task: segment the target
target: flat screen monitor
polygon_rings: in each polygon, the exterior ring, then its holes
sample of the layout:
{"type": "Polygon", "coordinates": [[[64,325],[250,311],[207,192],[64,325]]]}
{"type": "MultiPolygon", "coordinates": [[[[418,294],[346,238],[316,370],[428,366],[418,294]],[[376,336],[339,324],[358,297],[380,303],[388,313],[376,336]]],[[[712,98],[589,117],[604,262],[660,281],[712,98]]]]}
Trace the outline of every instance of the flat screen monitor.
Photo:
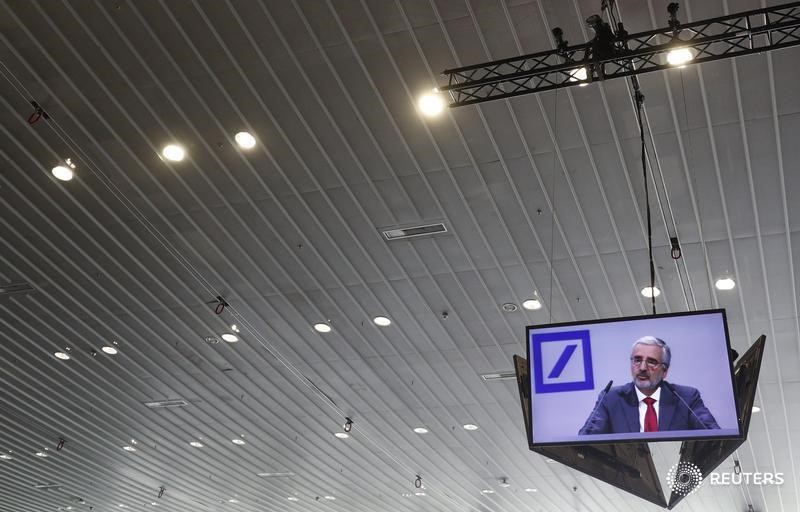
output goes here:
{"type": "Polygon", "coordinates": [[[527,350],[530,380],[531,446],[737,438],[742,437],[734,392],[727,323],[724,309],[631,317],[531,326],[527,327],[527,350]]]}

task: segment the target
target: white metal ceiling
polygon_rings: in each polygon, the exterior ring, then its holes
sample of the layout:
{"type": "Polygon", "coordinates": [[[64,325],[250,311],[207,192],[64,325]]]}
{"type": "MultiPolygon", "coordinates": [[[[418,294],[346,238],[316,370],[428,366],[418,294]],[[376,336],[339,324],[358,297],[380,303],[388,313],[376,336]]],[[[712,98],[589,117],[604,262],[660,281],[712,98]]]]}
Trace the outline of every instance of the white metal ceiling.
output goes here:
{"type": "MultiPolygon", "coordinates": [[[[656,508],[527,451],[515,381],[485,382],[480,374],[511,369],[511,355],[524,353],[525,324],[647,313],[648,303],[638,292],[648,282],[643,196],[636,121],[626,82],[615,81],[453,110],[434,120],[421,117],[414,99],[438,84],[445,68],[552,48],[549,29],[559,25],[574,43],[590,38],[582,21],[601,7],[596,1],[430,0],[243,0],[49,1],[0,1],[0,151],[0,284],[27,281],[36,292],[0,298],[0,448],[13,458],[0,461],[0,510],[12,512],[61,509],[198,511],[630,511],[656,508]],[[449,232],[433,237],[386,243],[380,230],[442,221],[449,232]],[[186,145],[190,157],[177,165],[163,162],[156,153],[171,139],[186,145]],[[67,156],[78,164],[76,180],[57,183],[48,169],[67,156]],[[201,338],[223,332],[235,321],[242,329],[239,343],[207,344],[201,338]],[[546,306],[538,311],[503,312],[501,305],[530,299],[536,290],[546,306]],[[246,153],[234,148],[232,134],[244,128],[256,134],[260,145],[246,153]],[[181,397],[191,404],[180,409],[148,409],[144,402],[181,397]],[[334,438],[347,415],[356,421],[349,440],[334,438]],[[29,125],[32,99],[52,117],[29,125]],[[209,303],[219,294],[231,305],[219,316],[209,303]],[[117,340],[118,356],[89,353],[117,340]],[[377,314],[394,320],[386,329],[371,324],[377,314]],[[310,326],[329,321],[334,331],[320,335],[310,326]],[[70,346],[72,359],[60,362],[52,353],[70,346]],[[426,496],[414,496],[416,475],[421,475],[426,496]],[[260,477],[264,473],[291,472],[289,477],[260,477]],[[135,438],[135,453],[122,450],[135,438]]],[[[642,76],[655,188],[655,243],[660,312],[727,307],[733,345],[741,352],[762,332],[769,339],[749,441],[738,451],[744,470],[785,472],[783,486],[707,486],[679,506],[689,511],[800,511],[794,446],[800,418],[788,405],[800,402],[800,334],[794,266],[800,215],[792,200],[800,191],[800,52],[797,48],[642,76]],[[733,275],[738,285],[731,293],[714,290],[713,279],[733,275]],[[668,236],[679,235],[684,259],[670,260],[668,236]]],[[[665,26],[667,1],[624,0],[618,4],[629,32],[665,26]]],[[[680,19],[702,19],[779,2],[698,0],[681,5],[680,19]]],[[[653,446],[661,470],[675,462],[677,445],[653,446]]]]}

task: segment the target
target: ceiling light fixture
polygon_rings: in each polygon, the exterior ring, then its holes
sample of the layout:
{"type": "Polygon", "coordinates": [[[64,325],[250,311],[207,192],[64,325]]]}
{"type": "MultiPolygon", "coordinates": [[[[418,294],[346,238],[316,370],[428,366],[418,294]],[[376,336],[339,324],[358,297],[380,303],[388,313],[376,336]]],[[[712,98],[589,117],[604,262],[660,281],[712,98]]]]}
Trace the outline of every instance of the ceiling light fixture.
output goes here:
{"type": "Polygon", "coordinates": [[[55,357],[62,360],[69,360],[70,358],[70,356],[65,352],[61,352],[59,351],[54,353],[55,357]]]}
{"type": "Polygon", "coordinates": [[[643,288],[642,288],[640,292],[642,296],[649,298],[656,297],[658,297],[661,293],[660,289],[657,287],[653,287],[647,286],[643,288]]]}
{"type": "Polygon", "coordinates": [[[426,496],[426,493],[421,491],[418,491],[413,494],[416,496],[426,496]]]}
{"type": "Polygon", "coordinates": [[[715,287],[719,290],[727,291],[728,290],[732,290],[736,285],[735,281],[729,277],[725,277],[723,278],[717,279],[715,283],[715,287]]]}
{"type": "Polygon", "coordinates": [[[391,324],[391,320],[387,317],[383,316],[377,316],[373,318],[373,322],[377,325],[383,327],[388,326],[391,324]]]}
{"type": "Polygon", "coordinates": [[[287,500],[295,502],[299,500],[300,499],[294,496],[290,496],[286,498],[288,499],[287,500]]]}
{"type": "Polygon", "coordinates": [[[529,492],[534,493],[538,492],[538,489],[534,488],[527,488],[526,487],[525,492],[529,492]]]}
{"type": "Polygon", "coordinates": [[[761,411],[761,408],[759,406],[753,405],[752,408],[752,413],[757,413],[761,411]]]}
{"type": "Polygon", "coordinates": [[[254,136],[248,132],[243,131],[235,134],[234,138],[240,148],[245,149],[252,149],[256,144],[256,140],[254,136]]]}
{"type": "Polygon", "coordinates": [[[222,333],[221,338],[225,341],[229,343],[233,343],[238,341],[239,339],[237,336],[231,333],[222,333]]]}
{"type": "Polygon", "coordinates": [[[516,304],[512,303],[503,303],[501,307],[504,312],[515,312],[518,310],[518,306],[516,304]]]}
{"type": "Polygon", "coordinates": [[[462,428],[469,431],[473,431],[478,430],[479,427],[477,425],[473,424],[464,424],[462,428]]]}
{"type": "Polygon", "coordinates": [[[684,48],[676,48],[669,51],[666,58],[669,65],[679,67],[681,67],[693,60],[694,56],[691,51],[687,48],[683,47],[684,48]]]}
{"type": "Polygon", "coordinates": [[[342,439],[346,439],[350,437],[350,436],[348,433],[344,432],[336,432],[334,435],[338,438],[342,439]]]}
{"type": "Polygon", "coordinates": [[[51,171],[55,178],[61,181],[70,181],[74,177],[74,173],[72,169],[63,165],[59,165],[52,168],[51,171]]]}
{"type": "Polygon", "coordinates": [[[37,451],[35,455],[42,458],[47,458],[48,456],[48,454],[43,451],[39,451],[38,453],[37,451]]]}
{"type": "Polygon", "coordinates": [[[123,450],[130,452],[135,452],[136,450],[136,448],[132,446],[128,445],[126,446],[122,446],[123,450]]]}
{"type": "Polygon", "coordinates": [[[203,447],[203,444],[198,441],[192,441],[189,443],[192,447],[201,448],[203,447]]]}
{"type": "Polygon", "coordinates": [[[434,88],[430,93],[423,94],[418,101],[418,107],[421,113],[426,116],[431,117],[439,115],[444,110],[445,104],[444,100],[438,89],[434,88]]]}
{"type": "Polygon", "coordinates": [[[523,300],[522,305],[524,309],[531,310],[537,310],[542,308],[542,303],[538,298],[523,300]]]}
{"type": "MultiPolygon", "coordinates": [[[[569,81],[572,82],[582,81],[586,81],[588,76],[587,72],[587,68],[583,67],[569,71],[569,81]]],[[[589,84],[584,82],[578,85],[582,87],[589,84]]]]}
{"type": "Polygon", "coordinates": [[[240,446],[246,444],[244,440],[239,438],[235,438],[231,440],[232,443],[240,446]]]}
{"type": "Polygon", "coordinates": [[[5,460],[13,460],[13,458],[11,455],[5,454],[0,454],[0,459],[5,460]]]}
{"type": "Polygon", "coordinates": [[[239,327],[235,324],[232,324],[230,328],[235,333],[239,333],[240,331],[239,327]]]}
{"type": "Polygon", "coordinates": [[[424,427],[417,427],[413,429],[414,432],[418,434],[423,434],[428,433],[428,429],[424,427]]]}
{"type": "Polygon", "coordinates": [[[111,346],[103,346],[101,349],[103,352],[109,355],[115,355],[119,352],[118,351],[115,347],[111,346]]]}
{"type": "Polygon", "coordinates": [[[494,492],[493,490],[489,489],[483,489],[479,492],[481,492],[481,494],[493,494],[494,492]]]}
{"type": "Polygon", "coordinates": [[[335,500],[336,498],[336,497],[331,495],[328,495],[324,496],[324,499],[329,500],[335,500]]]}
{"type": "Polygon", "coordinates": [[[313,326],[316,331],[322,333],[327,333],[331,331],[332,329],[330,325],[326,323],[318,323],[313,326]]]}
{"type": "Polygon", "coordinates": [[[178,162],[182,161],[185,157],[185,150],[182,146],[175,144],[170,144],[165,146],[162,150],[162,156],[169,161],[178,162]]]}

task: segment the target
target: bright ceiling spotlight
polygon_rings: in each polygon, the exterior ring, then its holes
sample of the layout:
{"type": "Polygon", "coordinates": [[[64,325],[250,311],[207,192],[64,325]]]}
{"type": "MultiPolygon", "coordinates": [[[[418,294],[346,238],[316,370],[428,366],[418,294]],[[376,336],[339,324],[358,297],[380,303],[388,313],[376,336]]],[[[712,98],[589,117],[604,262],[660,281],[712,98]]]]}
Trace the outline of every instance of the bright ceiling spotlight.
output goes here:
{"type": "Polygon", "coordinates": [[[493,490],[489,489],[483,489],[479,492],[481,492],[481,494],[493,494],[494,492],[493,490]]]}
{"type": "Polygon", "coordinates": [[[416,496],[426,496],[426,493],[421,491],[418,491],[413,494],[416,496]]]}
{"type": "Polygon", "coordinates": [[[55,178],[61,181],[67,181],[71,180],[74,176],[73,169],[63,165],[59,165],[52,168],[51,172],[55,178]]]}
{"type": "Polygon", "coordinates": [[[231,333],[225,333],[221,335],[221,338],[225,341],[229,343],[233,343],[238,341],[239,339],[237,336],[231,333]]]}
{"type": "Polygon", "coordinates": [[[542,308],[542,302],[537,298],[532,299],[523,300],[522,305],[524,309],[531,310],[537,310],[542,308]]]}
{"type": "Polygon", "coordinates": [[[387,317],[383,316],[377,316],[373,318],[373,322],[377,325],[383,327],[388,326],[391,324],[391,320],[387,317]]]}
{"type": "Polygon", "coordinates": [[[183,160],[185,156],[185,150],[182,146],[175,144],[169,144],[162,149],[162,156],[167,160],[175,162],[179,162],[183,160]]]}
{"type": "Polygon", "coordinates": [[[477,425],[473,424],[464,424],[462,428],[469,431],[473,431],[478,430],[479,427],[477,425]]]}
{"type": "Polygon", "coordinates": [[[661,293],[660,289],[657,287],[653,287],[647,286],[643,288],[642,288],[640,292],[644,297],[650,298],[654,297],[658,297],[661,293]]]}
{"type": "Polygon", "coordinates": [[[232,443],[240,446],[246,444],[244,440],[239,438],[235,438],[231,440],[232,443]]]}
{"type": "Polygon", "coordinates": [[[256,144],[256,140],[254,136],[248,132],[243,131],[235,134],[234,138],[240,148],[245,149],[252,149],[256,144]]]}
{"type": "Polygon", "coordinates": [[[719,290],[730,290],[734,288],[736,284],[734,280],[728,277],[718,279],[715,283],[715,287],[719,290]]]}
{"type": "Polygon", "coordinates": [[[757,413],[761,411],[761,408],[759,406],[753,405],[752,408],[752,413],[757,413]]]}
{"type": "Polygon", "coordinates": [[[188,444],[190,444],[190,446],[197,448],[202,448],[203,446],[203,444],[198,441],[192,441],[188,444]]]}
{"type": "Polygon", "coordinates": [[[103,346],[101,349],[103,352],[109,355],[115,355],[119,352],[118,351],[115,347],[111,346],[103,346]]]}
{"type": "Polygon", "coordinates": [[[62,360],[68,360],[71,358],[70,357],[67,353],[58,351],[60,352],[54,352],[55,357],[62,360]]]}
{"type": "Polygon", "coordinates": [[[13,460],[13,458],[11,455],[5,454],[0,454],[0,459],[5,460],[13,460]]]}
{"type": "Polygon", "coordinates": [[[290,496],[286,498],[288,499],[287,500],[295,502],[299,500],[300,499],[294,496],[290,496]]]}
{"type": "Polygon", "coordinates": [[[136,450],[137,449],[132,446],[125,446],[124,445],[123,450],[130,452],[135,452],[136,450]]]}
{"type": "Polygon", "coordinates": [[[413,429],[414,432],[418,434],[423,434],[428,433],[428,429],[424,427],[417,427],[413,429]]]}
{"type": "Polygon", "coordinates": [[[38,452],[37,451],[35,455],[38,457],[45,458],[49,457],[48,456],[45,452],[42,451],[38,452]]]}
{"type": "MultiPolygon", "coordinates": [[[[588,77],[587,68],[583,67],[569,71],[569,82],[585,81],[588,77]]],[[[578,85],[582,87],[588,85],[588,83],[581,83],[578,85]]]]}
{"type": "Polygon", "coordinates": [[[527,488],[526,487],[525,492],[529,492],[533,493],[538,492],[538,489],[534,488],[527,488]]]}
{"type": "Polygon", "coordinates": [[[326,323],[318,323],[313,326],[316,331],[322,333],[326,333],[331,332],[332,329],[330,325],[326,323]]]}
{"type": "Polygon", "coordinates": [[[683,66],[687,63],[693,60],[694,56],[691,51],[687,48],[683,47],[684,48],[677,48],[670,50],[667,54],[667,61],[669,65],[678,67],[683,66]]]}
{"type": "Polygon", "coordinates": [[[439,115],[444,110],[445,104],[444,100],[438,90],[434,89],[432,92],[424,94],[418,99],[418,108],[423,115],[430,117],[439,115]]]}
{"type": "Polygon", "coordinates": [[[342,439],[346,439],[350,437],[350,436],[348,433],[344,432],[336,432],[334,435],[338,438],[342,439]]]}
{"type": "Polygon", "coordinates": [[[329,500],[335,500],[336,498],[336,497],[331,495],[328,495],[324,496],[324,499],[329,500]]]}

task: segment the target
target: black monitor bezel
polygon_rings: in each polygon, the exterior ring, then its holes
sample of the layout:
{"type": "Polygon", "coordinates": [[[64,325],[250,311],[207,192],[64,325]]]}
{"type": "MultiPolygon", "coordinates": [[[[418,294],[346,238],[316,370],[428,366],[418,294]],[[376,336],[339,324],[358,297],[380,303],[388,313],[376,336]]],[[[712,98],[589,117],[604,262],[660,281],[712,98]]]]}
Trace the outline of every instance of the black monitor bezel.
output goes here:
{"type": "MultiPolygon", "coordinates": [[[[731,345],[726,312],[724,308],[656,314],[573,321],[526,326],[526,334],[525,339],[528,375],[533,375],[531,352],[531,330],[585,325],[671,317],[684,317],[708,314],[721,314],[723,323],[728,359],[728,372],[730,388],[734,394],[734,405],[736,409],[736,419],[740,418],[739,404],[735,396],[734,368],[731,353],[731,345]]],[[[533,391],[529,388],[528,412],[531,422],[531,428],[528,439],[529,448],[553,446],[579,446],[597,444],[637,443],[684,441],[742,439],[745,435],[742,428],[741,422],[737,421],[738,434],[734,434],[714,436],[690,436],[662,437],[650,439],[640,437],[628,439],[572,441],[568,442],[534,442],[533,413],[533,391]]],[[[532,376],[528,385],[532,387],[532,376]]]]}

